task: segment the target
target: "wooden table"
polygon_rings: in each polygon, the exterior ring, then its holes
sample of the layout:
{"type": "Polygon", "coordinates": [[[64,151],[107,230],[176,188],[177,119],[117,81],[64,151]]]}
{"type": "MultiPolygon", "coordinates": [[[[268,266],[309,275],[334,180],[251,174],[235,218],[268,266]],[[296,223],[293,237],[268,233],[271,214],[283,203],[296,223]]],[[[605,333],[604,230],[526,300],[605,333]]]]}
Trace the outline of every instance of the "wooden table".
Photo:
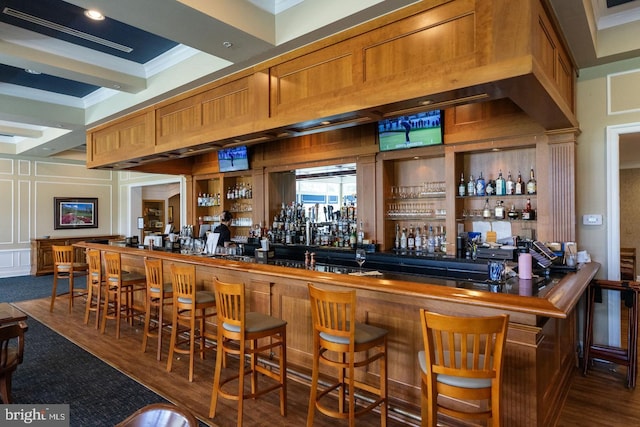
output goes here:
{"type": "Polygon", "coordinates": [[[6,302],[2,302],[0,305],[0,326],[20,322],[27,320],[27,315],[12,305],[6,302]]]}

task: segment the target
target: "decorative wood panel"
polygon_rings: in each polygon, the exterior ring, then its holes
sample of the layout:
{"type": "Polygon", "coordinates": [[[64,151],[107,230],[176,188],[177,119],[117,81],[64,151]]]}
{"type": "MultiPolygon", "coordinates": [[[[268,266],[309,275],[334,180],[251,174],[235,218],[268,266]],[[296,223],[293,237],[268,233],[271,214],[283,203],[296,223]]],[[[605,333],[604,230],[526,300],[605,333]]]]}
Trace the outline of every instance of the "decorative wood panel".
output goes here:
{"type": "Polygon", "coordinates": [[[155,140],[153,124],[154,120],[154,110],[134,114],[116,122],[94,130],[87,134],[87,167],[96,167],[130,159],[154,153],[155,140]]]}
{"type": "Polygon", "coordinates": [[[575,241],[576,214],[575,207],[575,140],[567,142],[549,145],[549,162],[547,171],[549,190],[549,200],[554,202],[549,204],[548,211],[550,215],[549,229],[550,235],[542,237],[549,241],[557,241],[562,242],[575,241]]]}

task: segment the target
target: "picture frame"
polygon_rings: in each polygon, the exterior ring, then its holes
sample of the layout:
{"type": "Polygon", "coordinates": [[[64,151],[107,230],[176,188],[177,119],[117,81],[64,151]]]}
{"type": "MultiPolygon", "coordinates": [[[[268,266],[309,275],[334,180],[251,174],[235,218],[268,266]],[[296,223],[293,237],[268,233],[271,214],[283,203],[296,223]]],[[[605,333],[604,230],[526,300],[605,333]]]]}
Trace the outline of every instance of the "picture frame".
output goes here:
{"type": "Polygon", "coordinates": [[[76,198],[54,197],[54,229],[75,229],[98,228],[98,198],[76,198]]]}

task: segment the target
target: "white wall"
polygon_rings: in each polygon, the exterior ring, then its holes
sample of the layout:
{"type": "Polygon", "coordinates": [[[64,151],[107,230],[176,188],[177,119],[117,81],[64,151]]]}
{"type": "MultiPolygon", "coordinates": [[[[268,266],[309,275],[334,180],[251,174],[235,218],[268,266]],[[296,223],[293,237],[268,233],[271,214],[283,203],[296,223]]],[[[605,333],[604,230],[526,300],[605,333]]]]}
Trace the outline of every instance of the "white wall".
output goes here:
{"type": "Polygon", "coordinates": [[[106,170],[91,170],[86,168],[83,162],[59,160],[37,159],[18,156],[0,155],[0,218],[3,225],[0,225],[0,277],[11,277],[31,274],[31,239],[48,235],[52,237],[83,236],[110,234],[132,235],[131,230],[137,231],[135,220],[141,210],[139,199],[132,198],[130,188],[171,182],[178,183],[182,182],[179,176],[113,172],[106,170]],[[57,230],[54,228],[53,197],[98,197],[98,228],[57,230]]]}

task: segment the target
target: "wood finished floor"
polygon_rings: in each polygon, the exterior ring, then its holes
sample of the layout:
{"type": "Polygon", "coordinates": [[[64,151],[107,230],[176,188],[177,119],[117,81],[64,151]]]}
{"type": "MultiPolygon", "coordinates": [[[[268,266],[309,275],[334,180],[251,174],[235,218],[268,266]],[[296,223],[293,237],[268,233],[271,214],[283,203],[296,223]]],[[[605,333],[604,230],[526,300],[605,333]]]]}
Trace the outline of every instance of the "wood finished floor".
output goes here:
{"type": "MultiPolygon", "coordinates": [[[[94,317],[90,318],[89,325],[83,323],[84,303],[77,299],[72,315],[68,315],[68,299],[63,297],[56,300],[54,312],[49,312],[49,299],[26,301],[13,304],[30,316],[144,385],[173,403],[186,407],[201,421],[210,426],[235,426],[237,421],[237,402],[219,398],[217,413],[214,419],[208,418],[215,361],[215,352],[209,352],[203,361],[196,356],[194,382],[188,383],[188,357],[174,358],[172,373],[166,371],[169,337],[168,332],[163,339],[162,361],[157,361],[155,342],[149,342],[146,353],[141,351],[143,325],[137,323],[132,326],[122,322],[120,339],[115,340],[115,321],[109,321],[104,335],[94,328],[94,317]]],[[[287,382],[288,392],[287,417],[280,417],[278,392],[271,392],[255,400],[246,400],[244,404],[244,426],[306,426],[309,391],[309,385],[292,379],[287,382]]],[[[316,411],[314,426],[337,427],[348,423],[326,417],[316,411]]],[[[359,419],[358,425],[380,425],[380,417],[376,412],[359,419]]],[[[413,424],[405,420],[396,420],[389,418],[388,427],[398,427],[413,424]]],[[[223,375],[237,373],[237,364],[231,360],[223,375]]],[[[270,381],[261,377],[259,381],[270,381]]]]}
{"type": "MultiPolygon", "coordinates": [[[[150,343],[146,353],[141,353],[141,339],[142,325],[131,326],[123,324],[119,341],[114,338],[115,326],[111,321],[104,336],[91,326],[84,325],[82,321],[84,304],[77,304],[72,314],[67,314],[67,300],[56,301],[56,308],[53,313],[49,313],[49,299],[22,302],[14,304],[32,317],[141,383],[170,401],[188,408],[204,423],[214,426],[230,426],[236,423],[236,402],[219,400],[217,417],[209,420],[208,413],[212,383],[215,353],[210,353],[205,360],[196,359],[195,377],[192,383],[187,381],[188,361],[184,357],[174,362],[173,373],[166,372],[168,336],[164,341],[163,361],[158,362],[155,358],[155,347],[150,343]]],[[[567,427],[638,425],[640,418],[640,392],[625,388],[625,369],[607,364],[597,363],[587,376],[583,376],[580,369],[576,368],[570,390],[557,425],[567,427]]],[[[284,418],[279,415],[278,393],[270,393],[255,401],[250,400],[245,403],[244,422],[245,426],[301,426],[306,424],[309,389],[308,385],[291,379],[288,383],[288,415],[284,418]]],[[[316,414],[315,426],[338,426],[347,424],[316,414]]],[[[379,425],[379,416],[373,414],[360,420],[357,425],[379,425]]],[[[413,424],[405,420],[389,419],[388,426],[393,427],[413,424]]],[[[228,369],[230,373],[235,366],[230,365],[228,369]]]]}

